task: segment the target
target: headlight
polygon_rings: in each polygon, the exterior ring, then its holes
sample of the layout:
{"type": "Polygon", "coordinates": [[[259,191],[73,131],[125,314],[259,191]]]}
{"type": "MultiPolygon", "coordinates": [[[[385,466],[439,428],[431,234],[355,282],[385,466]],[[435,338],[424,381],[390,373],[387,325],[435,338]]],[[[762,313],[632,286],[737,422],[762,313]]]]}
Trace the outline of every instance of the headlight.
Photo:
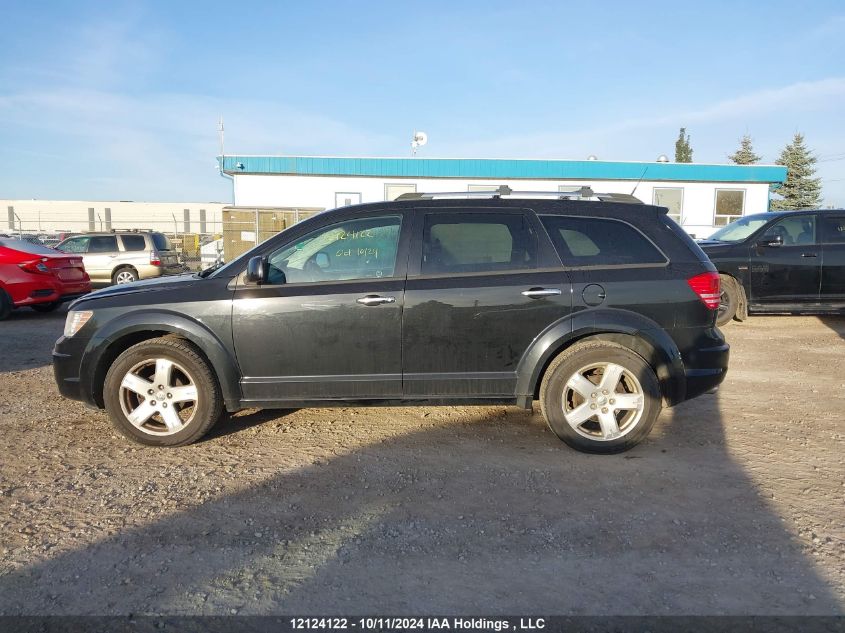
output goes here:
{"type": "Polygon", "coordinates": [[[66,320],[64,331],[64,336],[69,338],[75,335],[88,321],[92,317],[93,312],[89,310],[87,311],[69,311],[66,320]]]}

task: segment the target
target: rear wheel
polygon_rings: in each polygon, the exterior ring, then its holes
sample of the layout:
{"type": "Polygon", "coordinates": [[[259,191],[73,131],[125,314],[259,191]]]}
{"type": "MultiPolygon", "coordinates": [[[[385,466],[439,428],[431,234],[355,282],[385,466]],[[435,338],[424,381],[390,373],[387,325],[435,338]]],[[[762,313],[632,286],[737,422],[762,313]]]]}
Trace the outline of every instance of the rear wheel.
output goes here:
{"type": "Polygon", "coordinates": [[[0,289],[0,320],[4,320],[10,315],[13,308],[14,307],[11,298],[4,290],[0,289]]]}
{"type": "Polygon", "coordinates": [[[31,305],[30,307],[34,310],[38,312],[46,313],[54,311],[61,305],[61,302],[58,301],[54,302],[46,303],[31,305]]]}
{"type": "Polygon", "coordinates": [[[618,344],[601,341],[588,341],[574,346],[561,353],[547,369],[540,390],[542,412],[551,430],[564,442],[580,451],[595,453],[617,453],[632,448],[647,436],[660,412],[662,402],[658,382],[653,370],[639,355],[618,344]]]}
{"type": "Polygon", "coordinates": [[[161,446],[178,446],[192,443],[201,438],[219,418],[221,411],[221,397],[217,381],[209,366],[192,344],[184,340],[172,338],[157,338],[134,345],[119,356],[111,366],[106,376],[104,394],[106,408],[114,425],[122,434],[142,444],[161,446]]]}
{"type": "Polygon", "coordinates": [[[736,315],[739,307],[740,297],[740,293],[738,285],[734,278],[728,275],[720,275],[720,285],[721,291],[716,323],[720,327],[725,325],[731,321],[736,315]]]}
{"type": "Polygon", "coordinates": [[[131,268],[121,268],[114,272],[112,278],[113,284],[124,284],[133,282],[138,280],[139,278],[137,271],[131,268]]]}

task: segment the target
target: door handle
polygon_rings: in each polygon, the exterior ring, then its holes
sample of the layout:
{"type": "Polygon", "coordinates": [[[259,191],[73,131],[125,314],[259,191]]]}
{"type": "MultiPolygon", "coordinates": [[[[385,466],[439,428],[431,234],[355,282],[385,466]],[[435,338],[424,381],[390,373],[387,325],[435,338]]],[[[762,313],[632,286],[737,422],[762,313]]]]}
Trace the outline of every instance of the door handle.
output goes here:
{"type": "Polygon", "coordinates": [[[360,304],[367,306],[379,305],[381,304],[394,303],[396,298],[392,297],[386,297],[374,295],[369,295],[355,300],[360,304]]]}
{"type": "Polygon", "coordinates": [[[803,253],[802,252],[801,257],[806,258],[816,258],[817,256],[817,254],[813,253],[803,253]]]}
{"type": "Polygon", "coordinates": [[[537,298],[551,296],[562,295],[562,290],[555,288],[531,288],[531,289],[520,292],[524,296],[532,298],[537,298]]]}

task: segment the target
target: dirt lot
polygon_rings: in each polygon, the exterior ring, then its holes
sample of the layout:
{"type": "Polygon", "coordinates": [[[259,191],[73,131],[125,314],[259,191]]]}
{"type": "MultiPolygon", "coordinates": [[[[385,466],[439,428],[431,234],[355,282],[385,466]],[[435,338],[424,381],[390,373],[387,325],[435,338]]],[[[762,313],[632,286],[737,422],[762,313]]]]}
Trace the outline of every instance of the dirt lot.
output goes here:
{"type": "Polygon", "coordinates": [[[648,441],[627,454],[609,457],[581,455],[553,438],[539,415],[508,408],[333,409],[242,413],[222,421],[208,439],[194,446],[171,450],[139,448],[114,434],[105,415],[58,397],[48,362],[65,317],[20,311],[0,326],[0,613],[111,614],[349,613],[598,614],[842,614],[845,610],[845,328],[844,318],[760,317],[726,328],[733,349],[730,376],[721,391],[664,412],[648,441]]]}

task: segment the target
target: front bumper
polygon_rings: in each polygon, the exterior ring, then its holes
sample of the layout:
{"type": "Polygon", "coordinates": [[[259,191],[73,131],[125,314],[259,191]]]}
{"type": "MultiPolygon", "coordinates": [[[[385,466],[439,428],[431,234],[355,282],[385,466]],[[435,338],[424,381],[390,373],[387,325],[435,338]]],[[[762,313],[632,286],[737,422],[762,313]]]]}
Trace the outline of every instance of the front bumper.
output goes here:
{"type": "Polygon", "coordinates": [[[83,386],[81,364],[85,347],[87,341],[75,337],[67,338],[63,336],[56,341],[52,354],[54,378],[61,396],[71,399],[81,401],[91,406],[96,406],[90,391],[83,386]]]}

